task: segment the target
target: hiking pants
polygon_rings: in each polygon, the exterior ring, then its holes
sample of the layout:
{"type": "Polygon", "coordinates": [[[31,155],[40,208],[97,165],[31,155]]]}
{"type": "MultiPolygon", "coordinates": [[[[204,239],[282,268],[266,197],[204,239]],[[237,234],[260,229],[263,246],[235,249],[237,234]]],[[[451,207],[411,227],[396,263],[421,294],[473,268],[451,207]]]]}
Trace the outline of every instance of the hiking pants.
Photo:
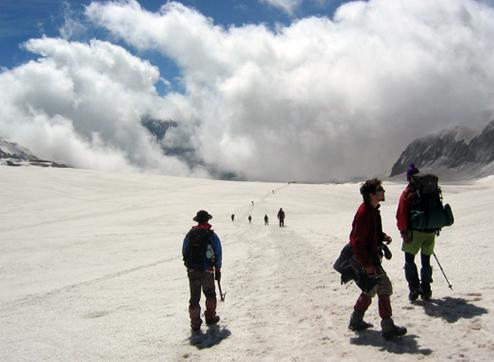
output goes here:
{"type": "Polygon", "coordinates": [[[201,295],[201,289],[207,299],[216,299],[214,279],[214,273],[207,271],[189,270],[188,274],[190,290],[190,296],[189,305],[198,305],[200,301],[201,295]]]}
{"type": "Polygon", "coordinates": [[[202,324],[200,317],[200,307],[201,289],[206,298],[206,311],[205,313],[206,319],[212,319],[216,314],[216,299],[214,277],[214,273],[208,271],[188,270],[188,275],[190,291],[189,311],[192,327],[202,324]]]}
{"type": "Polygon", "coordinates": [[[391,282],[386,274],[382,268],[378,268],[378,273],[381,275],[376,286],[375,286],[367,293],[362,292],[354,306],[354,310],[363,314],[367,310],[371,303],[373,297],[377,294],[378,296],[378,306],[379,314],[382,319],[390,318],[392,315],[392,310],[390,302],[390,296],[392,295],[393,291],[391,282]]]}

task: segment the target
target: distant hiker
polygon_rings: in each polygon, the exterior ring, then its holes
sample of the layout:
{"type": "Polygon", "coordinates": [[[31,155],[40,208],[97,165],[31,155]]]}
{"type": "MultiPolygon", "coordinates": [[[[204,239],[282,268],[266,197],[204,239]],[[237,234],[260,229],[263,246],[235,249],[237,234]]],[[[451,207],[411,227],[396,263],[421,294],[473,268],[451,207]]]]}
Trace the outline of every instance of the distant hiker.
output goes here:
{"type": "Polygon", "coordinates": [[[252,222],[252,218],[250,214],[248,217],[249,224],[250,223],[252,222]]]}
{"type": "Polygon", "coordinates": [[[378,294],[378,305],[383,337],[388,339],[406,334],[407,330],[403,327],[396,326],[392,318],[392,310],[390,300],[393,291],[392,285],[381,264],[381,247],[383,242],[391,243],[391,238],[382,231],[382,223],[379,209],[381,201],[385,201],[385,192],[379,179],[370,179],[361,185],[360,192],[363,198],[363,202],[358,209],[353,220],[350,241],[354,256],[367,279],[362,291],[354,307],[349,324],[349,329],[356,331],[364,330],[373,326],[363,320],[364,315],[371,303],[373,297],[378,294]]]}
{"type": "Polygon", "coordinates": [[[269,219],[267,214],[265,214],[264,219],[264,225],[268,225],[269,223],[269,219]]]}
{"type": "Polygon", "coordinates": [[[251,204],[254,205],[254,201],[251,201],[251,204]]]}
{"type": "Polygon", "coordinates": [[[283,209],[281,207],[278,212],[277,217],[279,221],[279,225],[280,227],[284,227],[285,213],[283,209]]]}
{"type": "Polygon", "coordinates": [[[441,191],[437,183],[438,179],[435,175],[421,175],[415,165],[410,164],[406,174],[408,184],[400,197],[396,215],[397,225],[403,240],[402,249],[405,254],[405,275],[409,289],[409,301],[415,301],[420,295],[423,300],[429,300],[432,295],[431,287],[432,279],[432,268],[430,264],[430,258],[434,251],[436,233],[443,227],[451,225],[454,221],[449,205],[443,206],[441,191]],[[418,271],[415,261],[415,255],[421,250],[421,270],[419,279],[418,271]]]}
{"type": "Polygon", "coordinates": [[[234,214],[231,214],[231,220],[233,223],[235,216],[234,214]]]}
{"type": "Polygon", "coordinates": [[[212,229],[209,220],[213,217],[204,210],[199,210],[193,220],[199,224],[193,227],[187,234],[183,242],[182,252],[184,263],[187,268],[190,289],[189,312],[192,330],[197,331],[200,329],[202,322],[200,315],[201,309],[200,305],[201,291],[202,290],[206,298],[205,320],[208,325],[217,323],[220,319],[216,312],[216,306],[217,302],[215,290],[215,280],[221,281],[222,249],[220,239],[212,229]]]}

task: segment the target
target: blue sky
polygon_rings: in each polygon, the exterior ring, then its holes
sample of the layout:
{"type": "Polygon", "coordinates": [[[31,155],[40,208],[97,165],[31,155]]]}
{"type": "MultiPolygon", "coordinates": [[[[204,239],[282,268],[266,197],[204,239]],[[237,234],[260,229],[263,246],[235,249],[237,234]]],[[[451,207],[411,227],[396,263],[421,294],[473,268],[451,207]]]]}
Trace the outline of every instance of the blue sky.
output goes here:
{"type": "MultiPolygon", "coordinates": [[[[29,39],[43,36],[56,37],[60,35],[59,30],[68,15],[86,24],[87,28],[83,34],[79,34],[74,39],[85,41],[95,37],[103,40],[107,36],[102,29],[97,29],[85,22],[83,14],[85,6],[92,2],[91,0],[1,0],[0,5],[0,67],[10,69],[35,57],[20,46],[29,39]]],[[[196,9],[206,16],[212,18],[215,23],[225,26],[263,23],[272,26],[277,23],[288,24],[296,19],[311,16],[332,16],[337,6],[349,1],[335,0],[306,0],[291,14],[262,2],[254,0],[180,0],[182,4],[196,9]]],[[[173,80],[179,73],[174,63],[157,53],[149,52],[140,56],[146,58],[160,68],[160,72],[168,79],[173,80]]],[[[138,0],[142,7],[150,11],[156,11],[167,1],[163,0],[138,0]]],[[[163,84],[157,84],[157,89],[162,93],[166,91],[163,84]]],[[[179,85],[173,84],[173,89],[178,90],[179,85]]],[[[136,52],[130,47],[130,52],[136,52]]],[[[115,44],[120,42],[112,40],[115,44]]]]}

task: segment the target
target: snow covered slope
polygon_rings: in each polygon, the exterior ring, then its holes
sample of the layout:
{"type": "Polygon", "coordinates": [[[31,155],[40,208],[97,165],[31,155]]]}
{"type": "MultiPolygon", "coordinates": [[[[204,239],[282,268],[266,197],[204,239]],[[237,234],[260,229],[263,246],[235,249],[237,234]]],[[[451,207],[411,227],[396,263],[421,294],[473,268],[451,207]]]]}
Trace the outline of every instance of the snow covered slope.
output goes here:
{"type": "MultiPolygon", "coordinates": [[[[494,329],[493,234],[494,177],[443,186],[444,197],[453,207],[457,223],[443,231],[438,239],[436,253],[454,289],[450,291],[434,261],[433,301],[426,303],[409,304],[403,272],[403,258],[394,219],[397,200],[404,184],[385,183],[387,200],[382,207],[384,230],[394,238],[391,248],[394,258],[384,263],[395,289],[392,298],[395,321],[408,327],[409,335],[391,343],[383,340],[377,327],[359,335],[347,330],[348,319],[359,292],[355,285],[341,286],[332,265],[342,246],[346,243],[354,213],[360,202],[358,184],[318,185],[235,182],[153,176],[140,174],[116,174],[70,169],[0,167],[0,321],[0,355],[4,361],[33,360],[218,361],[300,360],[309,361],[412,361],[416,360],[491,361],[494,354],[494,329]],[[218,312],[222,319],[217,328],[203,328],[203,334],[194,337],[190,335],[187,307],[189,295],[186,274],[181,258],[181,244],[196,211],[204,207],[214,216],[212,223],[223,243],[224,255],[222,287],[227,294],[225,303],[218,302],[218,312]],[[286,212],[285,229],[276,226],[276,212],[282,206],[286,212]],[[270,226],[264,226],[262,219],[265,213],[270,217],[270,226]],[[232,213],[236,215],[235,223],[229,220],[232,213]],[[246,222],[250,213],[253,223],[246,222]]],[[[377,303],[374,299],[366,319],[378,326],[377,303]]]]}

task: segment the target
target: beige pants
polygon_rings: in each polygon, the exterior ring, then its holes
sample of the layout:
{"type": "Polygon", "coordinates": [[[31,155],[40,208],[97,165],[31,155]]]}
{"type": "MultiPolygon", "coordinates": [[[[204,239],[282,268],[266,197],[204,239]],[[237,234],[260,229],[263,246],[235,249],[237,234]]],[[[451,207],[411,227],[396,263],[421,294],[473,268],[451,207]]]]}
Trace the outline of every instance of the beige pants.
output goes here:
{"type": "Polygon", "coordinates": [[[391,282],[386,273],[382,268],[377,268],[377,271],[380,276],[378,280],[378,283],[367,293],[370,297],[374,297],[377,293],[377,295],[391,296],[393,293],[392,285],[391,282]]]}

